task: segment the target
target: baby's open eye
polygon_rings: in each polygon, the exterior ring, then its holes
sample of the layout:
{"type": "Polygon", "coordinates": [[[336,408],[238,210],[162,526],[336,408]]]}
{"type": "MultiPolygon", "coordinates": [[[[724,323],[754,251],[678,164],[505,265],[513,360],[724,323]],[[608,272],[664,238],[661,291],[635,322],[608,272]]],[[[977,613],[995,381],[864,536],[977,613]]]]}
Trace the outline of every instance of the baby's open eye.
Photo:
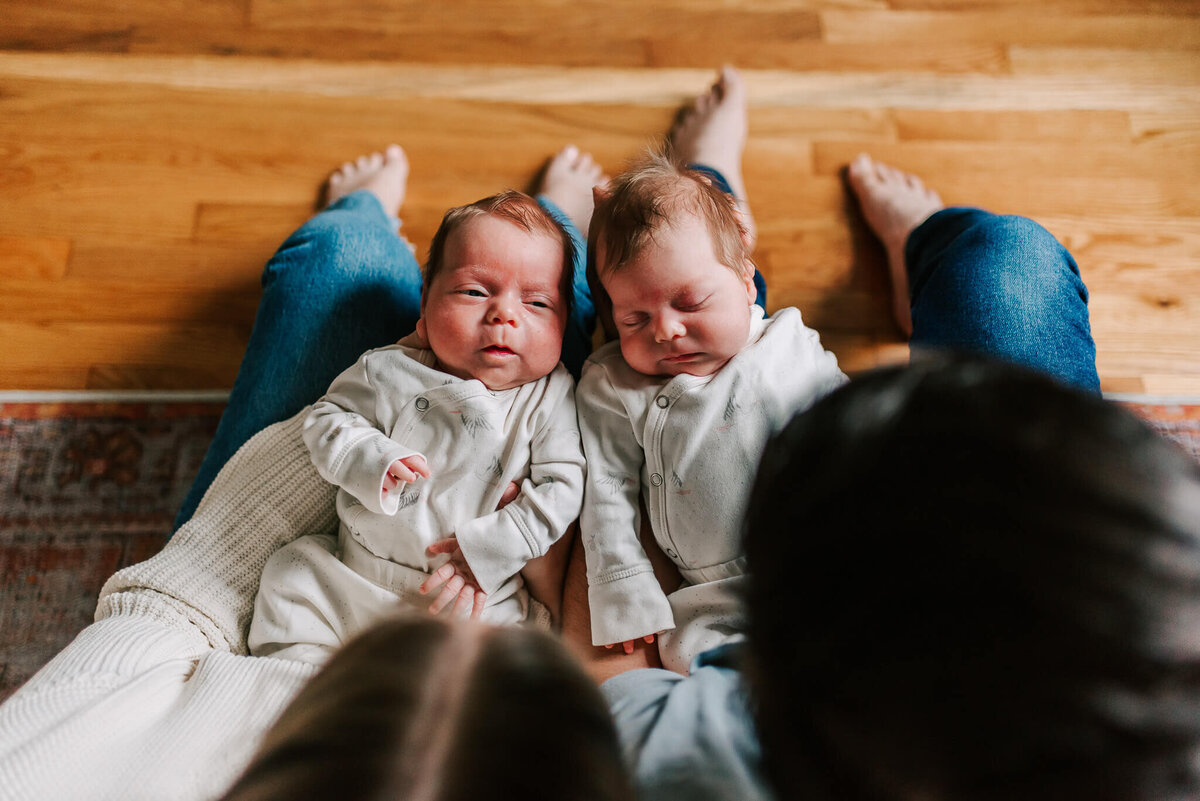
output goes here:
{"type": "Polygon", "coordinates": [[[550,304],[548,302],[540,300],[531,300],[526,303],[537,308],[550,308],[550,304]]]}
{"type": "Polygon", "coordinates": [[[459,290],[459,293],[467,296],[474,297],[485,297],[485,293],[479,289],[469,288],[459,290]]]}

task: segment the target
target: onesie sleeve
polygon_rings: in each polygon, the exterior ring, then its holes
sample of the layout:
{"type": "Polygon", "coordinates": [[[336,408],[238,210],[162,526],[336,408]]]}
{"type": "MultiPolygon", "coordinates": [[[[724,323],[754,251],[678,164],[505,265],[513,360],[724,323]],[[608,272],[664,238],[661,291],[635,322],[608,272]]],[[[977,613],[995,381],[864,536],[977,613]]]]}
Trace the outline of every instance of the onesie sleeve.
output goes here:
{"type": "Polygon", "coordinates": [[[824,348],[816,331],[804,324],[799,309],[789,308],[776,313],[776,317],[787,324],[788,336],[772,338],[771,356],[775,363],[788,366],[782,373],[782,380],[794,384],[791,394],[798,402],[793,411],[797,412],[807,408],[819,399],[846,383],[850,380],[840,369],[835,355],[824,348]]]}
{"type": "Polygon", "coordinates": [[[574,382],[561,365],[549,378],[543,403],[548,407],[543,422],[533,433],[531,444],[531,473],[522,484],[518,497],[502,509],[459,526],[455,533],[464,555],[483,591],[490,594],[523,568],[526,562],[545,553],[578,517],[582,503],[585,469],[584,457],[580,442],[575,406],[574,382]]]}
{"type": "Polygon", "coordinates": [[[640,476],[645,456],[635,434],[627,409],[603,364],[589,361],[585,366],[579,389],[579,414],[581,435],[589,467],[580,526],[586,556],[593,644],[604,645],[629,640],[674,628],[673,614],[639,540],[640,514],[640,476]]]}
{"type": "Polygon", "coordinates": [[[378,357],[374,351],[365,354],[353,365],[336,378],[324,396],[314,405],[304,421],[303,438],[309,449],[313,464],[322,478],[351,494],[371,512],[390,515],[396,513],[400,492],[394,492],[387,498],[382,494],[383,482],[388,468],[394,461],[420,454],[395,442],[383,430],[391,421],[380,418],[391,414],[379,404],[376,388],[372,385],[371,374],[378,357]]]}

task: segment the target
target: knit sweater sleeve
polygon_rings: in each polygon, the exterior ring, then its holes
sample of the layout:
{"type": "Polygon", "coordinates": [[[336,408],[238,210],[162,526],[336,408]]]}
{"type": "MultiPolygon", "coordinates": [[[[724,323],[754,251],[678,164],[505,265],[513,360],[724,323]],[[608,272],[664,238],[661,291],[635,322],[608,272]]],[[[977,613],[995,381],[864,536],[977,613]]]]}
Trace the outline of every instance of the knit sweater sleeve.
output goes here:
{"type": "Polygon", "coordinates": [[[326,533],[336,527],[335,489],[316,473],[300,432],[308,407],[292,418],[265,428],[244,444],[220,471],[194,515],[156,556],[115,573],[102,587],[95,620],[128,613],[156,619],[175,627],[201,633],[212,648],[246,655],[246,633],[263,569],[270,554],[289,541],[306,534],[326,533]]]}

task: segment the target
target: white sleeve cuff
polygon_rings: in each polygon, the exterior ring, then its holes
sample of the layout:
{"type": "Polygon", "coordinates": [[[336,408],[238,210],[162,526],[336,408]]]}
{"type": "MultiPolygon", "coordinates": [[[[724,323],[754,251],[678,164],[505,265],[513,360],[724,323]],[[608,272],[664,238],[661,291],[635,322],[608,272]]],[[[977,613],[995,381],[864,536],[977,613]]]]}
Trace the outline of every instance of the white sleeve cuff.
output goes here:
{"type": "Polygon", "coordinates": [[[669,603],[652,570],[648,569],[622,578],[589,587],[589,603],[591,611],[592,641],[594,645],[605,645],[631,640],[674,628],[674,619],[669,603]]]}

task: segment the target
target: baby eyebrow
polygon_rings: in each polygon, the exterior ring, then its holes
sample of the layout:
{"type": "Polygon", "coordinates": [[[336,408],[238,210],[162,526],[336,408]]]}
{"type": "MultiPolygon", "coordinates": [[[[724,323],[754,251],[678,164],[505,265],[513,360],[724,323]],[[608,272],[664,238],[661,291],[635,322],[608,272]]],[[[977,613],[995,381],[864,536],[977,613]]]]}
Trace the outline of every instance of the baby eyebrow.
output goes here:
{"type": "Polygon", "coordinates": [[[672,296],[671,300],[671,304],[677,307],[694,305],[700,302],[706,297],[703,293],[697,292],[690,288],[681,291],[672,296]]]}

